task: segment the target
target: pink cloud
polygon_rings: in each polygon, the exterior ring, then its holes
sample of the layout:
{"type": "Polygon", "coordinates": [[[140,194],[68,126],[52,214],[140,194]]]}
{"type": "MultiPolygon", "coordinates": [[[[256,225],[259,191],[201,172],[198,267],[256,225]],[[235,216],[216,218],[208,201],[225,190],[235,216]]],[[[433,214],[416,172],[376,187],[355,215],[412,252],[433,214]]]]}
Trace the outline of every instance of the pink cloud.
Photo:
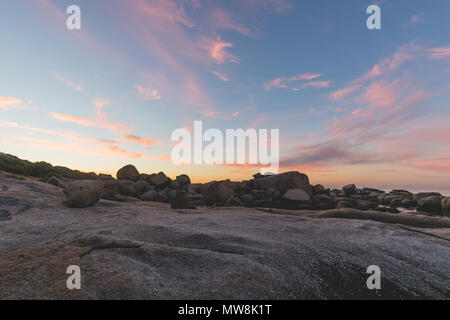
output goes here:
{"type": "Polygon", "coordinates": [[[147,2],[149,1],[138,0],[138,5],[142,12],[151,18],[159,20],[167,20],[182,24],[186,27],[193,28],[195,25],[186,15],[183,7],[176,4],[176,2],[169,0],[162,0],[147,2]]]}
{"type": "Polygon", "coordinates": [[[77,84],[72,80],[68,79],[62,75],[58,73],[56,75],[57,80],[61,83],[71,88],[76,91],[81,92],[85,91],[84,90],[81,84],[77,84]]]}
{"type": "Polygon", "coordinates": [[[223,42],[219,36],[216,40],[210,39],[205,39],[205,46],[209,53],[209,57],[213,59],[215,63],[222,64],[228,62],[239,63],[239,59],[225,50],[228,48],[233,48],[233,44],[229,42],[223,42]]]}
{"type": "Polygon", "coordinates": [[[162,145],[161,142],[154,140],[144,139],[140,137],[132,135],[126,135],[125,137],[124,135],[124,140],[129,141],[147,146],[162,145]]]}
{"type": "Polygon", "coordinates": [[[285,84],[283,78],[277,78],[269,82],[266,82],[264,85],[264,86],[266,90],[270,90],[273,88],[288,88],[288,85],[285,84]]]}
{"type": "MultiPolygon", "coordinates": [[[[306,73],[304,74],[298,74],[292,77],[287,78],[283,77],[276,78],[268,82],[264,83],[265,89],[269,91],[273,88],[281,88],[285,89],[290,88],[288,84],[289,83],[300,81],[308,81],[319,78],[323,74],[313,73],[306,73]]],[[[329,81],[323,81],[321,82],[317,81],[315,82],[309,82],[303,85],[304,88],[311,87],[315,87],[317,88],[330,86],[331,82],[329,81]]],[[[294,91],[299,91],[299,87],[295,87],[291,89],[294,91]]]]}
{"type": "Polygon", "coordinates": [[[449,59],[450,57],[450,46],[448,47],[441,47],[428,49],[429,55],[430,58],[435,59],[449,59]]]}
{"type": "Polygon", "coordinates": [[[427,170],[431,170],[441,172],[449,172],[450,170],[450,157],[446,157],[444,158],[430,159],[426,160],[422,160],[414,162],[414,166],[417,168],[427,170]]]}
{"type": "Polygon", "coordinates": [[[97,127],[109,130],[115,133],[122,134],[131,130],[126,124],[119,122],[112,122],[108,120],[106,113],[102,112],[101,109],[104,104],[98,101],[96,107],[97,115],[95,118],[86,118],[72,115],[50,112],[49,115],[55,119],[66,122],[74,123],[82,126],[89,127],[97,127]]]}
{"type": "Polygon", "coordinates": [[[327,88],[331,85],[331,81],[314,81],[312,82],[308,82],[302,85],[303,88],[327,88]]]}
{"type": "Polygon", "coordinates": [[[224,10],[219,8],[217,8],[210,13],[211,23],[214,29],[222,29],[235,31],[242,34],[246,36],[252,36],[250,29],[243,25],[243,23],[224,10]]]}
{"type": "Polygon", "coordinates": [[[230,79],[226,76],[216,71],[211,71],[215,76],[223,81],[228,82],[230,82],[230,79]]]}
{"type": "Polygon", "coordinates": [[[22,100],[18,99],[19,98],[1,96],[0,99],[0,110],[5,110],[21,108],[23,103],[22,100]]]}
{"type": "Polygon", "coordinates": [[[350,95],[354,92],[358,90],[360,87],[360,85],[352,85],[354,86],[349,86],[345,88],[341,89],[335,91],[330,94],[330,99],[334,101],[337,101],[345,98],[350,95]]]}
{"type": "Polygon", "coordinates": [[[158,91],[152,88],[146,88],[140,85],[135,85],[134,87],[137,89],[139,93],[145,101],[160,100],[161,98],[161,97],[158,92],[158,91]]]}
{"type": "Polygon", "coordinates": [[[318,78],[322,76],[322,74],[317,74],[308,73],[304,74],[299,74],[292,77],[287,80],[290,82],[291,82],[303,80],[312,80],[318,78]]]}

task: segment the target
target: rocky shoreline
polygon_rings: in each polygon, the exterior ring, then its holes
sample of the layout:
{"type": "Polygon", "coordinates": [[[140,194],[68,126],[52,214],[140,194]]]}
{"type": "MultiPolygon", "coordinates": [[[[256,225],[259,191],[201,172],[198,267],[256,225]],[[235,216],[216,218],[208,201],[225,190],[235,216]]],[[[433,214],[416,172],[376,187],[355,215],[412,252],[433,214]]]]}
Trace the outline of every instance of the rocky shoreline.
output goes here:
{"type": "Polygon", "coordinates": [[[365,211],[371,210],[391,214],[397,214],[403,211],[424,215],[437,216],[450,216],[450,199],[436,192],[426,192],[414,194],[406,190],[394,190],[387,192],[371,188],[358,188],[353,184],[344,186],[341,190],[326,188],[322,185],[311,185],[308,176],[302,173],[292,171],[275,175],[264,176],[260,174],[253,175],[253,179],[239,182],[233,182],[229,180],[211,182],[202,184],[192,183],[188,175],[181,175],[172,180],[162,172],[155,174],[141,174],[133,165],[128,165],[117,171],[117,180],[110,175],[100,174],[96,180],[75,181],[54,175],[45,180],[50,184],[63,188],[68,198],[68,205],[74,207],[88,207],[98,202],[100,198],[113,201],[122,202],[152,201],[166,203],[170,203],[173,209],[194,209],[201,206],[232,207],[245,207],[250,208],[259,207],[298,210],[325,210],[349,208],[365,211]]]}

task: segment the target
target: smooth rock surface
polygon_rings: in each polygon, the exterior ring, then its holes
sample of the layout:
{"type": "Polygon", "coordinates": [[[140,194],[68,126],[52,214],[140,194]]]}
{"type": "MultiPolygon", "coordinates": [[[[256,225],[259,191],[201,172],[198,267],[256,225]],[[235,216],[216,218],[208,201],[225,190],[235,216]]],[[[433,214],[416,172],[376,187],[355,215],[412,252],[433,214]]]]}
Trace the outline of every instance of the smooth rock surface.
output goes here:
{"type": "Polygon", "coordinates": [[[0,219],[0,299],[392,299],[445,299],[449,299],[450,249],[450,219],[443,217],[426,217],[404,214],[394,215],[348,209],[324,211],[299,211],[240,208],[210,208],[202,207],[197,210],[171,210],[167,204],[150,202],[118,203],[102,200],[94,207],[81,209],[66,208],[65,197],[61,189],[44,183],[0,178],[0,215],[10,219],[0,219]],[[382,290],[378,292],[367,290],[367,267],[374,264],[380,266],[382,273],[382,290]],[[67,267],[74,264],[80,266],[82,274],[82,290],[70,290],[66,289],[67,267]]]}

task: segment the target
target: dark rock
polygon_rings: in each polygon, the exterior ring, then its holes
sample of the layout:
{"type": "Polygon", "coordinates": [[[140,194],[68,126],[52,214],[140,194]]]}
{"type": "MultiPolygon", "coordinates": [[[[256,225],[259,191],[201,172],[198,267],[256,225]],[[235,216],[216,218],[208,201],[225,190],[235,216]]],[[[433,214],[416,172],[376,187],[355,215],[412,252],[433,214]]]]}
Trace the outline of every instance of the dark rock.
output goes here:
{"type": "Polygon", "coordinates": [[[425,212],[439,215],[442,213],[441,202],[441,197],[439,196],[430,196],[420,199],[418,202],[418,208],[417,210],[421,212],[425,212]]]}
{"type": "Polygon", "coordinates": [[[302,189],[289,189],[283,196],[283,200],[289,202],[289,203],[298,204],[308,203],[312,200],[311,199],[307,193],[302,189]]]}
{"type": "Polygon", "coordinates": [[[134,188],[134,184],[132,181],[126,180],[119,180],[117,184],[118,184],[119,194],[126,196],[134,197],[136,196],[136,192],[134,188]]]}
{"type": "Polygon", "coordinates": [[[361,200],[357,200],[356,203],[355,207],[360,210],[365,211],[372,209],[374,206],[373,204],[367,201],[361,200]]]}
{"type": "Polygon", "coordinates": [[[337,201],[336,209],[351,208],[353,207],[350,202],[346,201],[339,201],[338,203],[337,201]]]}
{"type": "Polygon", "coordinates": [[[148,182],[141,180],[139,180],[133,184],[133,188],[135,192],[135,195],[139,196],[150,190],[151,188],[150,184],[148,182]]]}
{"type": "Polygon", "coordinates": [[[95,205],[99,200],[101,196],[103,189],[103,182],[98,180],[86,180],[84,181],[74,181],[66,184],[64,191],[68,198],[67,201],[67,206],[75,208],[83,208],[95,205]]]}
{"type": "Polygon", "coordinates": [[[384,195],[380,200],[380,202],[384,205],[390,205],[391,201],[397,199],[403,200],[406,197],[403,195],[393,195],[387,194],[389,195],[384,195]]]}
{"type": "Polygon", "coordinates": [[[118,180],[131,180],[135,181],[139,180],[140,176],[140,175],[137,169],[132,165],[126,165],[118,171],[116,175],[118,180]]]}
{"type": "Polygon", "coordinates": [[[206,193],[206,196],[207,204],[213,205],[214,204],[218,205],[219,204],[224,204],[228,199],[234,195],[234,191],[231,182],[227,180],[225,181],[216,182],[211,185],[206,193]]]}
{"type": "Polygon", "coordinates": [[[55,186],[62,188],[64,188],[65,184],[62,180],[63,179],[60,179],[54,176],[50,177],[47,181],[47,183],[48,183],[55,186]]]}
{"type": "Polygon", "coordinates": [[[176,181],[177,181],[180,187],[183,187],[191,184],[191,181],[188,175],[182,174],[184,175],[181,175],[176,177],[176,181]]]}
{"type": "Polygon", "coordinates": [[[171,182],[170,180],[170,185],[168,186],[172,189],[176,189],[175,190],[180,188],[180,186],[178,182],[179,181],[173,180],[171,182]]]}
{"type": "Polygon", "coordinates": [[[249,207],[253,206],[254,202],[254,200],[255,200],[253,196],[249,194],[244,194],[246,195],[241,196],[241,199],[245,205],[249,207]]]}
{"type": "Polygon", "coordinates": [[[273,188],[283,193],[291,189],[303,189],[309,197],[313,194],[309,183],[309,179],[307,175],[294,171],[276,175],[268,176],[261,178],[253,180],[253,184],[256,188],[266,190],[273,188]]]}
{"type": "Polygon", "coordinates": [[[357,190],[356,185],[352,184],[344,186],[342,190],[345,196],[345,197],[349,197],[357,193],[357,190]]]}
{"type": "Polygon", "coordinates": [[[158,197],[158,193],[154,190],[150,190],[140,196],[140,199],[144,201],[156,201],[158,197]]]}
{"type": "Polygon", "coordinates": [[[98,179],[101,180],[113,180],[115,179],[111,176],[113,175],[107,174],[99,174],[98,179]]]}
{"type": "Polygon", "coordinates": [[[415,194],[414,193],[413,199],[418,202],[420,199],[433,196],[441,197],[443,196],[439,193],[435,192],[423,192],[415,194]]]}
{"type": "Polygon", "coordinates": [[[363,188],[362,190],[369,193],[369,194],[372,193],[384,193],[386,192],[378,189],[370,188],[363,188]]]}
{"type": "Polygon", "coordinates": [[[407,199],[397,198],[399,199],[395,199],[391,200],[390,205],[391,208],[395,208],[402,207],[402,202],[405,200],[410,201],[407,199]]]}
{"type": "Polygon", "coordinates": [[[315,195],[321,194],[325,193],[325,187],[322,185],[320,184],[318,184],[312,187],[312,194],[315,195]]]}
{"type": "Polygon", "coordinates": [[[162,172],[159,173],[150,175],[147,181],[151,184],[158,187],[163,187],[167,186],[169,182],[169,178],[162,172]]]}
{"type": "Polygon", "coordinates": [[[171,207],[173,209],[195,209],[195,207],[189,204],[187,198],[187,192],[185,191],[176,191],[176,195],[175,198],[170,201],[171,207]]]}
{"type": "Polygon", "coordinates": [[[401,190],[395,189],[397,190],[393,190],[389,193],[391,194],[407,196],[407,197],[411,198],[413,195],[412,193],[406,190],[401,190]]]}
{"type": "Polygon", "coordinates": [[[336,208],[337,203],[335,199],[325,194],[319,194],[312,197],[312,201],[315,206],[318,210],[325,210],[332,209],[336,208]]]}
{"type": "Polygon", "coordinates": [[[399,214],[400,212],[398,209],[394,208],[388,208],[387,211],[388,213],[395,214],[399,214]]]}
{"type": "Polygon", "coordinates": [[[401,207],[406,208],[412,208],[417,206],[417,202],[415,200],[411,199],[403,199],[401,202],[401,207]]]}
{"type": "Polygon", "coordinates": [[[441,201],[441,207],[443,216],[450,217],[450,198],[443,198],[441,201]]]}

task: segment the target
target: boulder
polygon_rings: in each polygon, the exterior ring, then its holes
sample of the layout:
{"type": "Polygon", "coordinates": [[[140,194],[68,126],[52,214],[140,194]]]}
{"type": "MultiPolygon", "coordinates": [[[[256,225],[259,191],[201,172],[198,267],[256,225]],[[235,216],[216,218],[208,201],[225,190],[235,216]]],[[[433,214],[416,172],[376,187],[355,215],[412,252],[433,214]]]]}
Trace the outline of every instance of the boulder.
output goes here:
{"type": "Polygon", "coordinates": [[[342,188],[343,194],[344,192],[345,197],[349,197],[357,193],[357,190],[356,185],[352,184],[348,185],[347,185],[342,188]]]}
{"type": "Polygon", "coordinates": [[[415,200],[409,199],[403,199],[401,202],[401,207],[406,208],[412,208],[417,206],[417,202],[415,200]]]}
{"type": "Polygon", "coordinates": [[[234,190],[230,181],[226,180],[227,181],[221,181],[213,183],[208,189],[206,193],[206,197],[207,203],[211,205],[216,204],[216,205],[220,204],[224,204],[228,199],[234,195],[234,190]]]}
{"type": "Polygon", "coordinates": [[[52,185],[62,188],[64,188],[65,184],[62,179],[60,179],[54,176],[50,177],[47,181],[47,183],[48,183],[52,185]]]}
{"type": "Polygon", "coordinates": [[[117,184],[118,184],[118,188],[119,192],[118,193],[125,196],[135,197],[136,196],[136,192],[134,188],[134,184],[132,181],[126,180],[119,180],[117,184]]]}
{"type": "Polygon", "coordinates": [[[443,216],[450,217],[450,198],[446,197],[448,198],[443,198],[441,201],[441,207],[443,216]]]}
{"type": "Polygon", "coordinates": [[[169,178],[162,172],[157,173],[159,174],[153,174],[149,176],[147,181],[151,184],[158,187],[166,186],[169,182],[169,178]]]}
{"type": "Polygon", "coordinates": [[[188,175],[183,174],[183,175],[178,176],[176,177],[176,181],[177,181],[180,187],[186,186],[191,184],[191,181],[188,175]]]}
{"type": "Polygon", "coordinates": [[[302,189],[290,189],[284,194],[282,198],[290,202],[293,202],[301,204],[302,203],[309,202],[311,199],[309,195],[302,189]]]}
{"type": "Polygon", "coordinates": [[[103,180],[113,180],[115,179],[111,176],[113,175],[107,174],[99,174],[98,179],[103,180]]]}
{"type": "Polygon", "coordinates": [[[420,193],[414,194],[413,198],[415,201],[419,201],[420,199],[432,196],[442,197],[443,196],[439,193],[435,192],[422,192],[420,193]]]}
{"type": "Polygon", "coordinates": [[[355,204],[356,209],[363,210],[361,211],[366,211],[371,209],[375,207],[377,207],[373,205],[373,204],[367,201],[363,200],[356,200],[356,206],[355,204]]]}
{"type": "Polygon", "coordinates": [[[406,196],[410,198],[414,195],[410,192],[406,190],[402,190],[396,189],[390,192],[390,194],[401,195],[406,196]]]}
{"type": "Polygon", "coordinates": [[[137,169],[132,165],[126,165],[118,171],[116,175],[118,180],[131,180],[135,181],[139,180],[140,176],[140,175],[137,169]]]}
{"type": "Polygon", "coordinates": [[[322,210],[335,209],[337,204],[336,200],[332,197],[325,194],[319,194],[312,197],[312,201],[318,210],[322,210]]]}
{"type": "Polygon", "coordinates": [[[395,208],[402,207],[402,204],[404,200],[410,201],[407,199],[397,198],[399,199],[395,199],[391,200],[390,205],[391,208],[395,208]]]}
{"type": "Polygon", "coordinates": [[[133,184],[133,188],[137,196],[144,194],[146,192],[151,189],[151,187],[149,183],[145,181],[141,180],[139,180],[133,184]]]}
{"type": "Polygon", "coordinates": [[[150,190],[140,196],[140,199],[144,201],[156,201],[158,196],[158,193],[154,190],[150,190]]]}
{"type": "Polygon", "coordinates": [[[402,200],[406,197],[403,195],[397,195],[385,194],[387,195],[383,195],[380,199],[381,204],[386,205],[390,205],[390,204],[392,200],[396,200],[398,199],[402,200]]]}
{"type": "Polygon", "coordinates": [[[336,209],[351,208],[352,208],[352,206],[350,202],[346,201],[339,201],[336,206],[336,209]]]}
{"type": "Polygon", "coordinates": [[[64,192],[67,196],[67,206],[75,208],[83,208],[95,205],[99,200],[101,196],[103,189],[103,182],[98,180],[86,180],[84,181],[76,181],[67,183],[64,189],[64,192]]]}
{"type": "Polygon", "coordinates": [[[441,204],[441,197],[439,196],[431,196],[420,199],[418,202],[418,208],[417,210],[421,212],[425,212],[435,214],[440,214],[442,213],[441,204]]]}
{"type": "Polygon", "coordinates": [[[266,176],[253,180],[253,184],[256,188],[266,190],[273,188],[283,193],[291,189],[303,189],[308,196],[312,196],[312,192],[308,176],[299,172],[293,171],[276,175],[266,176]]]}
{"type": "Polygon", "coordinates": [[[321,194],[325,193],[325,187],[322,185],[320,184],[318,184],[312,187],[312,194],[315,195],[321,194]]]}
{"type": "Polygon", "coordinates": [[[187,198],[187,192],[178,190],[177,192],[176,190],[176,196],[170,202],[171,208],[174,209],[195,209],[195,207],[189,204],[187,198]]]}

